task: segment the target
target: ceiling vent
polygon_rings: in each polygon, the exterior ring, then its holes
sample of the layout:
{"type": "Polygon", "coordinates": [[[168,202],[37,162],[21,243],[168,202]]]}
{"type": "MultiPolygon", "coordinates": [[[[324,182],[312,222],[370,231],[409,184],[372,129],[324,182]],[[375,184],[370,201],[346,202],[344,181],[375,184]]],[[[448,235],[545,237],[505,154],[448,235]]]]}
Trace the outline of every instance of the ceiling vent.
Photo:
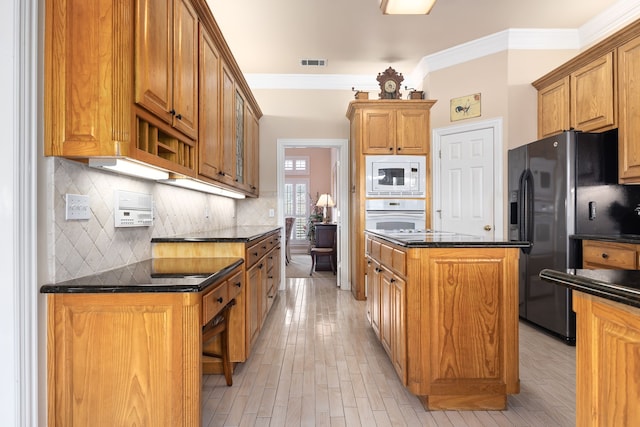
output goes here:
{"type": "Polygon", "coordinates": [[[302,59],[301,61],[301,65],[304,66],[325,67],[327,63],[327,59],[302,59]]]}

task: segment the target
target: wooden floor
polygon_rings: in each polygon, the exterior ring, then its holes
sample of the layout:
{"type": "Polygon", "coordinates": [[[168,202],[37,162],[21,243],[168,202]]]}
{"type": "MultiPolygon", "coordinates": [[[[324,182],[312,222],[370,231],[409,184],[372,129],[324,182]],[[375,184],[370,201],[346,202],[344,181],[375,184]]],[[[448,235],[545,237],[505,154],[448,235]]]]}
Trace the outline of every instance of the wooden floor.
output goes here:
{"type": "Polygon", "coordinates": [[[520,323],[520,367],[521,393],[509,397],[507,411],[426,411],[415,397],[408,393],[400,383],[386,354],[366,321],[365,302],[354,300],[350,292],[335,287],[335,276],[324,275],[308,278],[308,270],[305,278],[286,278],[286,290],[280,291],[249,360],[237,366],[233,376],[233,386],[227,387],[222,375],[205,376],[203,386],[203,426],[427,426],[461,427],[466,426],[575,426],[575,349],[520,323]]]}

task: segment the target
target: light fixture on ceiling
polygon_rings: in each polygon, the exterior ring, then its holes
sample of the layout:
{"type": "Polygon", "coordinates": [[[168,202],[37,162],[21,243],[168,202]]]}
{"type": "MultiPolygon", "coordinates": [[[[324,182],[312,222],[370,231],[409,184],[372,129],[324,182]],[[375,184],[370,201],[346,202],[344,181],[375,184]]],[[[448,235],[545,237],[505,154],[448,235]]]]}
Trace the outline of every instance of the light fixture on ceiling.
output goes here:
{"type": "Polygon", "coordinates": [[[380,7],[384,15],[385,14],[397,14],[401,15],[416,14],[429,14],[436,0],[381,0],[380,7]]]}
{"type": "Polygon", "coordinates": [[[93,168],[112,171],[113,172],[126,175],[153,180],[169,179],[169,173],[163,170],[152,167],[129,159],[117,158],[91,158],[89,161],[89,166],[93,168]]]}
{"type": "Polygon", "coordinates": [[[225,189],[211,184],[185,177],[176,176],[172,176],[168,179],[161,180],[157,182],[171,185],[216,195],[237,199],[244,199],[245,195],[240,193],[225,189]]]}

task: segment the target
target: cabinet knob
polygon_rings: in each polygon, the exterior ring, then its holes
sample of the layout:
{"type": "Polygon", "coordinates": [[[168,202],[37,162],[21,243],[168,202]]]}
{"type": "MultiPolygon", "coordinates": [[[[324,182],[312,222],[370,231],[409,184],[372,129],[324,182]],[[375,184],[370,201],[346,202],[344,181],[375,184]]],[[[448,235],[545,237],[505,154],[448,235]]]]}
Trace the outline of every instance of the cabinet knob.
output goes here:
{"type": "Polygon", "coordinates": [[[224,301],[222,297],[219,297],[217,300],[218,303],[222,303],[224,301]]]}
{"type": "Polygon", "coordinates": [[[401,151],[402,149],[402,147],[397,147],[397,151],[401,151]]]}
{"type": "Polygon", "coordinates": [[[236,284],[235,282],[235,286],[240,288],[241,286],[241,282],[237,282],[236,284]]]}
{"type": "Polygon", "coordinates": [[[258,256],[258,252],[254,252],[253,255],[254,256],[258,256]]]}
{"type": "Polygon", "coordinates": [[[603,259],[606,259],[610,256],[606,253],[602,253],[602,255],[601,255],[603,259]]]}
{"type": "Polygon", "coordinates": [[[174,109],[172,109],[168,112],[173,116],[175,116],[176,112],[174,109]]]}
{"type": "Polygon", "coordinates": [[[177,114],[176,117],[179,121],[180,120],[182,119],[182,115],[181,114],[177,114]]]}
{"type": "Polygon", "coordinates": [[[389,150],[391,153],[393,151],[393,147],[390,147],[389,150]]]}
{"type": "Polygon", "coordinates": [[[392,283],[396,282],[396,279],[395,278],[391,278],[390,281],[392,283]]]}
{"type": "Polygon", "coordinates": [[[258,268],[261,269],[263,268],[263,264],[262,263],[258,265],[258,268]]]}

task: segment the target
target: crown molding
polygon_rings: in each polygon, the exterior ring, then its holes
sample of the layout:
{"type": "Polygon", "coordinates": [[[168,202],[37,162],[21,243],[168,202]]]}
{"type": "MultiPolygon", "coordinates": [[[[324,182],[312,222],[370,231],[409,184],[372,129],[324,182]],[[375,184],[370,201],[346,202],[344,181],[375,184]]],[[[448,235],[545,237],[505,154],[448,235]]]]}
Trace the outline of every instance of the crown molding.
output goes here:
{"type": "MultiPolygon", "coordinates": [[[[508,29],[423,57],[412,72],[405,74],[405,85],[420,89],[424,79],[429,73],[500,52],[510,50],[581,50],[612,34],[640,17],[640,0],[620,0],[612,6],[577,29],[508,29]]],[[[350,90],[354,88],[367,91],[378,89],[378,85],[373,83],[370,75],[308,74],[246,74],[245,78],[252,89],[283,89],[350,90]]]]}

